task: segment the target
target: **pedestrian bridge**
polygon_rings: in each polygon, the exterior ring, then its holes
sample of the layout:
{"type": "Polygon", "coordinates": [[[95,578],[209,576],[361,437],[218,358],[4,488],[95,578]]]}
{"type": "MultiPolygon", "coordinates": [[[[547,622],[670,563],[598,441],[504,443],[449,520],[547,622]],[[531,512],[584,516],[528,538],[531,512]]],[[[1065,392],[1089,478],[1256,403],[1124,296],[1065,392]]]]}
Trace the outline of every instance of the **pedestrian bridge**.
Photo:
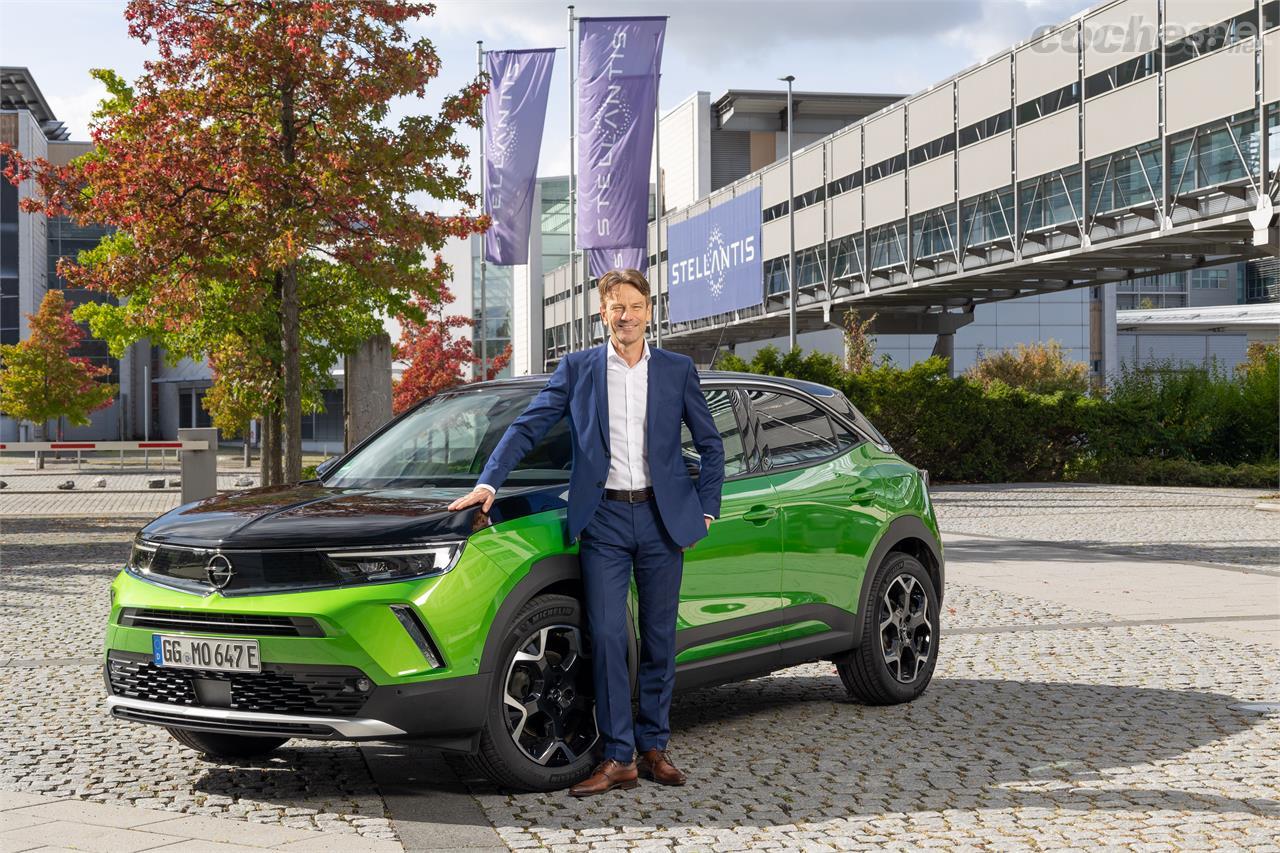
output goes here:
{"type": "MultiPolygon", "coordinates": [[[[759,186],[762,191],[763,305],[662,328],[665,342],[706,361],[716,346],[788,334],[790,227],[794,218],[798,330],[828,328],[849,308],[879,315],[877,332],[950,332],[969,321],[976,304],[1276,253],[1280,176],[1280,0],[1119,0],[1091,10],[794,153],[794,193],[789,192],[787,160],[778,162],[663,218],[664,228],[759,186]]],[[[799,99],[791,116],[804,116],[805,102],[799,99]]],[[[649,247],[659,246],[652,224],[649,247]]]]}

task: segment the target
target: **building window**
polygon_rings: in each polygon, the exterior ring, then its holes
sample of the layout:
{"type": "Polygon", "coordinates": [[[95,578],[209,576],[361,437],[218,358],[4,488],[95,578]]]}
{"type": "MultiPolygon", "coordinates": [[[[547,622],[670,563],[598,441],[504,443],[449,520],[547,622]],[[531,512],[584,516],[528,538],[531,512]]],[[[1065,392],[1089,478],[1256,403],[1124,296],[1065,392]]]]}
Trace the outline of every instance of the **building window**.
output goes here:
{"type": "Polygon", "coordinates": [[[825,199],[825,187],[818,187],[795,197],[794,202],[794,209],[798,211],[804,208],[822,201],[825,199]]]}
{"type": "MultiPolygon", "coordinates": [[[[1166,68],[1170,68],[1244,40],[1256,34],[1256,20],[1254,11],[1250,10],[1239,15],[1193,33],[1166,46],[1165,51],[1166,68]]],[[[1267,17],[1264,7],[1264,30],[1267,17]]]]}
{"type": "Polygon", "coordinates": [[[918,259],[941,255],[948,255],[954,253],[955,211],[953,205],[936,209],[911,217],[914,257],[918,259]]]}
{"type": "Polygon", "coordinates": [[[1081,176],[1079,166],[1047,174],[1034,179],[1019,182],[1019,199],[1023,229],[1032,230],[1076,222],[1081,218],[1082,202],[1081,176]]]}
{"type": "Polygon", "coordinates": [[[860,235],[848,235],[831,242],[829,248],[832,270],[832,280],[838,280],[862,275],[859,239],[860,235]]]}
{"type": "Polygon", "coordinates": [[[804,288],[822,284],[825,280],[821,246],[797,251],[796,255],[797,273],[797,288],[804,288]]]}
{"type": "Polygon", "coordinates": [[[783,256],[766,260],[764,266],[764,277],[767,296],[789,292],[788,275],[788,257],[783,256]]]}
{"type": "Polygon", "coordinates": [[[868,250],[871,270],[879,270],[903,264],[905,253],[904,239],[905,235],[904,222],[899,222],[873,228],[868,231],[868,250]]]}
{"type": "Polygon", "coordinates": [[[1017,109],[1017,120],[1020,125],[1028,123],[1078,104],[1080,99],[1079,82],[1074,82],[1061,88],[1032,99],[1019,105],[1017,109]]]}
{"type": "Polygon", "coordinates": [[[1196,269],[1191,272],[1191,283],[1193,289],[1218,289],[1227,287],[1228,279],[1227,269],[1196,269]]]}
{"type": "Polygon", "coordinates": [[[911,166],[915,166],[952,152],[955,148],[955,134],[950,133],[911,149],[909,158],[911,166]]]}
{"type": "Polygon", "coordinates": [[[1090,208],[1092,214],[1124,209],[1153,201],[1161,184],[1160,142],[1154,141],[1129,150],[1093,160],[1088,163],[1090,208]]]}
{"type": "Polygon", "coordinates": [[[1091,98],[1157,73],[1160,69],[1160,59],[1158,51],[1152,51],[1121,63],[1107,70],[1093,74],[1085,79],[1085,98],[1091,98]]]}
{"type": "Polygon", "coordinates": [[[1254,112],[1245,112],[1232,117],[1183,132],[1170,141],[1170,177],[1174,196],[1220,184],[1243,180],[1258,172],[1258,126],[1254,112]],[[1246,155],[1243,161],[1240,152],[1246,155]]]}
{"type": "Polygon", "coordinates": [[[784,201],[765,209],[762,213],[762,221],[766,222],[771,221],[787,214],[789,209],[789,203],[784,201]]]}
{"type": "Polygon", "coordinates": [[[961,206],[963,226],[962,230],[963,244],[968,247],[978,246],[1009,237],[1013,228],[1013,188],[1005,188],[962,201],[961,206]]]}
{"type": "Polygon", "coordinates": [[[906,154],[898,154],[867,167],[866,172],[865,182],[870,183],[900,172],[904,170],[906,163],[906,154]]]}
{"type": "Polygon", "coordinates": [[[1011,123],[1011,110],[1006,110],[1002,112],[960,129],[959,134],[959,146],[963,147],[991,137],[1010,129],[1011,123]]]}
{"type": "Polygon", "coordinates": [[[827,195],[830,197],[858,188],[862,185],[863,172],[860,170],[829,183],[827,189],[827,195]]]}

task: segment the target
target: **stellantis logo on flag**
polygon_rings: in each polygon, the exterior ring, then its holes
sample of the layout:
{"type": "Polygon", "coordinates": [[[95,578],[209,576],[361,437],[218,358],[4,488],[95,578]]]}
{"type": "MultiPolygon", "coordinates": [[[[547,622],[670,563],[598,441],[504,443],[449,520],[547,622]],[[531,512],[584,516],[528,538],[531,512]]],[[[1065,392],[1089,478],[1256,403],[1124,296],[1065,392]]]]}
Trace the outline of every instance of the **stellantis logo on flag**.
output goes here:
{"type": "Polygon", "coordinates": [[[668,261],[670,280],[669,316],[672,322],[682,322],[757,305],[763,301],[763,267],[761,253],[761,190],[756,188],[696,216],[668,227],[668,261]]]}
{"type": "Polygon", "coordinates": [[[580,120],[578,157],[580,176],[577,214],[581,246],[587,249],[605,249],[643,246],[647,238],[649,182],[657,88],[665,28],[665,17],[579,18],[580,76],[578,103],[580,120]]]}
{"type": "Polygon", "coordinates": [[[485,56],[491,86],[484,103],[484,168],[485,181],[483,209],[491,218],[491,226],[484,236],[485,259],[499,265],[524,264],[528,259],[528,241],[532,218],[532,200],[554,53],[553,49],[520,51],[488,51],[485,56]]]}

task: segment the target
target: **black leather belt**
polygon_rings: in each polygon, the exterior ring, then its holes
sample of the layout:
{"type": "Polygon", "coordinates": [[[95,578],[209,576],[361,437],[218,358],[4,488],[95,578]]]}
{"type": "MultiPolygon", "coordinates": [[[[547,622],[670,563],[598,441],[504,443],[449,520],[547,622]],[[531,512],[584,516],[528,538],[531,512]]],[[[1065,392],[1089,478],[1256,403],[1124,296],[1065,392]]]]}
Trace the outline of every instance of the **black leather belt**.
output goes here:
{"type": "Polygon", "coordinates": [[[646,487],[641,489],[632,490],[610,489],[606,488],[604,491],[604,498],[611,500],[622,501],[630,503],[642,502],[652,499],[654,495],[652,487],[646,487]]]}

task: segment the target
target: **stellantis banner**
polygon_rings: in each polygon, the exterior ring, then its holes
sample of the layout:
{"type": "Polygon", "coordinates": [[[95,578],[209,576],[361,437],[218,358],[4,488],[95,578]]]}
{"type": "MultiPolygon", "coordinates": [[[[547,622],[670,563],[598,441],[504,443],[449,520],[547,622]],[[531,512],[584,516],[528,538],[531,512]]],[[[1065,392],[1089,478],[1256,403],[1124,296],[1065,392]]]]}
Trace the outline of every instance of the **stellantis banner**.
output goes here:
{"type": "Polygon", "coordinates": [[[670,225],[667,232],[669,280],[669,316],[671,322],[681,322],[757,305],[763,301],[763,269],[761,253],[761,190],[756,188],[684,221],[670,225]]]}
{"type": "Polygon", "coordinates": [[[599,278],[609,271],[615,269],[635,269],[647,275],[648,256],[646,248],[633,248],[588,249],[589,263],[589,274],[591,278],[599,278]]]}
{"type": "Polygon", "coordinates": [[[484,104],[485,188],[483,209],[493,220],[484,237],[486,261],[501,265],[527,264],[532,212],[531,208],[555,49],[513,51],[490,51],[486,53],[486,66],[491,82],[484,104]]]}
{"type": "Polygon", "coordinates": [[[636,247],[646,245],[650,173],[656,92],[656,75],[660,67],[666,17],[579,18],[579,53],[578,138],[579,142],[578,217],[579,244],[586,249],[636,247]]]}

